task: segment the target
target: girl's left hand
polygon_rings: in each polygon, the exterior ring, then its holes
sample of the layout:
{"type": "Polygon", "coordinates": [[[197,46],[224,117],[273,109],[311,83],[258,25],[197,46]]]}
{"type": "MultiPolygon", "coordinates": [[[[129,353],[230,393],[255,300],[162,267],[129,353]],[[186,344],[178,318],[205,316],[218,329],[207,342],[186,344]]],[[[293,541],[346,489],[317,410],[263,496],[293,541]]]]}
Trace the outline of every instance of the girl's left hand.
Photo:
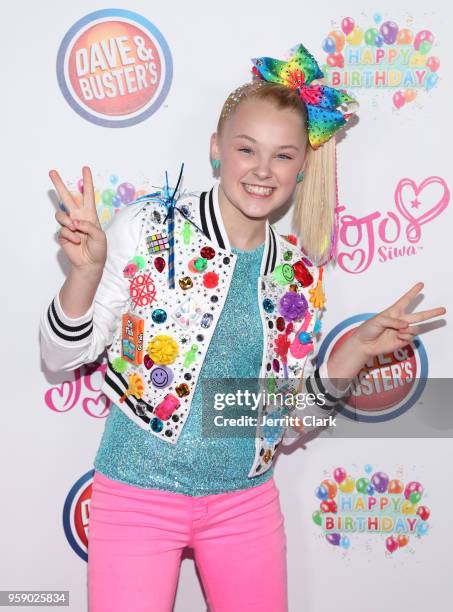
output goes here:
{"type": "Polygon", "coordinates": [[[446,313],[446,308],[440,307],[409,314],[405,313],[406,308],[414,297],[421,291],[424,286],[423,282],[418,282],[392,305],[388,308],[362,323],[355,331],[353,335],[355,341],[364,355],[371,356],[392,352],[410,343],[416,335],[420,333],[420,326],[410,324],[422,322],[446,313]]]}

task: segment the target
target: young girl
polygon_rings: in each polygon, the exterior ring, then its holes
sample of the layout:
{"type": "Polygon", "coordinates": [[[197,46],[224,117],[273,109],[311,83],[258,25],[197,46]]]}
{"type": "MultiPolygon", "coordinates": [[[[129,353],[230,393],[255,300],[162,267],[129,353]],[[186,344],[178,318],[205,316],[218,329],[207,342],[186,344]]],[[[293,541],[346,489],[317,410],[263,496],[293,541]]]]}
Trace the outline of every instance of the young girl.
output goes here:
{"type": "MultiPolygon", "coordinates": [[[[178,197],[173,189],[141,200],[120,211],[104,234],[97,217],[90,169],[83,168],[83,204],[77,206],[56,170],[49,175],[65,207],[55,215],[61,226],[59,241],[71,263],[70,275],[41,318],[42,357],[51,370],[70,370],[95,360],[108,346],[108,367],[102,391],[113,401],[96,459],[90,514],[88,578],[90,612],[165,612],[173,606],[183,548],[192,546],[210,611],[253,610],[279,612],[287,610],[286,539],[278,492],[273,476],[273,456],[280,442],[287,444],[304,429],[299,419],[284,427],[256,427],[251,436],[229,435],[212,427],[215,410],[202,396],[203,391],[224,379],[264,379],[269,391],[283,383],[294,392],[293,382],[314,395],[311,417],[326,417],[349,389],[353,377],[370,357],[395,350],[410,342],[420,330],[416,323],[446,313],[444,307],[406,315],[406,307],[424,286],[418,283],[386,310],[361,324],[326,362],[316,367],[316,342],[324,300],[321,266],[334,257],[336,188],[335,133],[344,126],[355,102],[347,93],[317,83],[323,76],[313,57],[301,44],[288,63],[264,57],[253,61],[256,80],[235,90],[224,104],[211,145],[212,166],[220,171],[220,181],[209,191],[178,197]],[[280,237],[268,219],[294,198],[294,222],[301,239],[300,248],[291,237],[280,237]]],[[[271,414],[260,404],[258,415],[271,414]]]]}

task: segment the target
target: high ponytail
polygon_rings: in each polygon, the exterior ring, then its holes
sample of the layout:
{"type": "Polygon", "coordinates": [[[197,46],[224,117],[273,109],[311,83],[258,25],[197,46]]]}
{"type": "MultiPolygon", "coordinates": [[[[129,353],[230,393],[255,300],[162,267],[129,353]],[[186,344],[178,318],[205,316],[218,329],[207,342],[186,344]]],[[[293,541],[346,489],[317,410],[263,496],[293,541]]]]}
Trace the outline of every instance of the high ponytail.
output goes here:
{"type": "Polygon", "coordinates": [[[307,149],[303,181],[297,184],[294,194],[293,217],[292,221],[294,230],[300,239],[301,245],[304,251],[311,260],[319,265],[334,258],[336,242],[335,211],[337,200],[336,169],[336,146],[335,135],[329,140],[316,150],[307,145],[307,149]]]}

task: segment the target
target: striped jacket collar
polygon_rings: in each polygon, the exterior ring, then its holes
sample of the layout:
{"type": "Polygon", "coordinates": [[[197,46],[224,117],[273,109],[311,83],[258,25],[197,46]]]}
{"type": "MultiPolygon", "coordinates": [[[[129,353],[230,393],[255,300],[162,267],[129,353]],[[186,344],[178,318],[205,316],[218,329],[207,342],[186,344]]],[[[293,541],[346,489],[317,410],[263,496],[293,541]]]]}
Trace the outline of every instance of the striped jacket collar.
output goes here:
{"type": "MultiPolygon", "coordinates": [[[[231,251],[231,247],[221,213],[218,194],[219,186],[218,182],[208,191],[202,192],[199,196],[199,209],[201,228],[204,234],[213,242],[223,249],[231,251]]],[[[261,263],[260,274],[265,275],[272,273],[279,259],[279,252],[280,240],[276,231],[266,218],[265,237],[265,246],[261,263]]]]}

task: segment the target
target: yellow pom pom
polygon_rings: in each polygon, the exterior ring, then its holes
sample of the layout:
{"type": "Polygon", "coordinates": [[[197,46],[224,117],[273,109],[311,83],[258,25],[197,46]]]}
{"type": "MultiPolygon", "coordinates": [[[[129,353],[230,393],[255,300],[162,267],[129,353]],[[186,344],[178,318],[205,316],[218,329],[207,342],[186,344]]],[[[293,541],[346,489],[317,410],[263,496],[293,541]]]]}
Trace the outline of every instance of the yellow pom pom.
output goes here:
{"type": "Polygon", "coordinates": [[[177,342],[171,336],[163,335],[157,335],[148,343],[147,350],[149,357],[153,360],[155,364],[162,365],[167,365],[174,362],[179,352],[179,348],[177,342]]]}

